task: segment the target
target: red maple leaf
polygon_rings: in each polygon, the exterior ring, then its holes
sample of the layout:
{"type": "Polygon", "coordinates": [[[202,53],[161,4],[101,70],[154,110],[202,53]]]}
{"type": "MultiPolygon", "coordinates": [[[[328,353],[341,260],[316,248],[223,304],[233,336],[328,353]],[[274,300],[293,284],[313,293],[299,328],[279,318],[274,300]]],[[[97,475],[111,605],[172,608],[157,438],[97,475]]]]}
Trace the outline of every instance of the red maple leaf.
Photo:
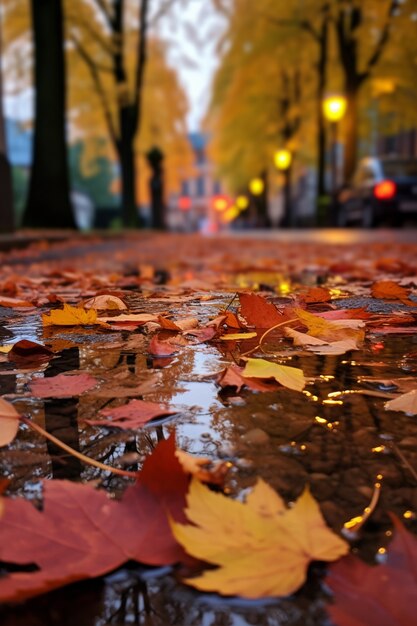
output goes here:
{"type": "Polygon", "coordinates": [[[91,389],[96,386],[97,382],[96,378],[87,373],[81,373],[83,374],[71,375],[60,374],[53,377],[35,379],[30,385],[30,389],[35,397],[44,398],[60,398],[77,396],[91,389]]]}
{"type": "Polygon", "coordinates": [[[288,319],[285,314],[280,313],[276,307],[271,303],[267,302],[265,298],[259,295],[252,293],[239,293],[240,307],[240,314],[246,319],[248,323],[258,328],[269,328],[287,320],[288,319]]]}
{"type": "Polygon", "coordinates": [[[392,516],[395,526],[395,536],[387,551],[387,561],[384,565],[370,566],[354,556],[350,555],[331,565],[325,582],[334,593],[334,604],[327,608],[336,626],[410,626],[415,623],[415,602],[417,595],[417,540],[403,525],[398,519],[392,516]]]}
{"type": "Polygon", "coordinates": [[[175,455],[175,441],[172,435],[168,440],[160,442],[154,452],[146,461],[136,483],[127,489],[120,501],[110,499],[106,493],[90,486],[63,480],[44,481],[43,509],[39,510],[22,498],[3,498],[3,513],[0,519],[0,560],[15,566],[35,565],[35,571],[15,571],[0,578],[0,601],[9,602],[20,601],[79,580],[101,576],[129,560],[133,560],[150,565],[168,565],[183,559],[185,554],[172,536],[167,515],[184,521],[183,510],[189,480],[175,455]]]}
{"type": "Polygon", "coordinates": [[[149,421],[158,417],[167,416],[177,413],[178,411],[174,409],[170,409],[167,405],[160,403],[147,402],[135,399],[119,407],[110,408],[99,411],[99,415],[107,416],[111,419],[93,420],[84,420],[90,425],[95,425],[109,427],[114,427],[124,429],[135,429],[139,428],[149,421]]]}

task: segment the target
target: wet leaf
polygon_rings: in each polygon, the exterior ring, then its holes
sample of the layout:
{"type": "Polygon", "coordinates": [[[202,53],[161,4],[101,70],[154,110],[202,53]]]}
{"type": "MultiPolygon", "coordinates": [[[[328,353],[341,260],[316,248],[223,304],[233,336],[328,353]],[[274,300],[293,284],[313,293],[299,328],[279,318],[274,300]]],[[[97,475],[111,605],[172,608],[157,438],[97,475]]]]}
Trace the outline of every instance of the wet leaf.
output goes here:
{"type": "Polygon", "coordinates": [[[359,319],[342,319],[335,322],[326,320],[319,316],[298,308],[294,311],[300,320],[308,329],[308,334],[328,342],[338,340],[351,339],[357,341],[363,341],[364,337],[364,330],[362,329],[364,322],[359,319]]]}
{"type": "Polygon", "coordinates": [[[289,327],[284,327],[284,332],[287,337],[293,338],[294,345],[302,346],[323,345],[328,345],[328,342],[313,336],[295,330],[289,327]]]}
{"type": "Polygon", "coordinates": [[[144,324],[148,322],[158,322],[158,316],[156,315],[145,313],[132,313],[130,314],[122,314],[115,316],[101,316],[97,319],[102,322],[113,324],[130,323],[134,323],[140,325],[144,324]]]}
{"type": "Polygon", "coordinates": [[[389,300],[398,300],[405,304],[412,306],[417,306],[417,302],[409,301],[409,296],[410,290],[403,287],[393,281],[387,280],[382,280],[374,283],[371,288],[371,293],[374,298],[379,298],[389,300]]]}
{"type": "Polygon", "coordinates": [[[336,560],[348,552],[348,544],[328,528],[323,519],[317,503],[307,488],[291,509],[287,509],[278,495],[260,479],[245,503],[229,499],[221,494],[214,493],[194,479],[187,497],[186,513],[190,525],[172,523],[174,535],[187,552],[193,556],[219,566],[216,570],[205,571],[201,576],[185,580],[189,584],[203,591],[215,591],[223,595],[238,595],[249,598],[258,598],[272,596],[285,596],[294,592],[305,582],[307,567],[312,560],[336,560]]]}
{"type": "Polygon", "coordinates": [[[94,297],[84,302],[84,308],[88,309],[92,308],[96,310],[126,310],[127,308],[126,304],[118,297],[113,295],[107,294],[102,294],[94,297]]]}
{"type": "Polygon", "coordinates": [[[256,332],[247,332],[245,333],[233,333],[222,335],[222,336],[218,338],[223,341],[236,341],[254,338],[254,337],[258,337],[256,332]]]}
{"type": "Polygon", "coordinates": [[[19,415],[14,406],[0,397],[0,446],[5,446],[12,442],[16,436],[19,428],[19,415]]]}
{"type": "Polygon", "coordinates": [[[170,356],[174,354],[178,351],[178,346],[173,345],[169,340],[160,340],[156,334],[151,340],[149,344],[148,350],[149,354],[157,356],[170,356]]]}
{"type": "Polygon", "coordinates": [[[71,375],[60,374],[53,377],[34,379],[30,385],[30,389],[35,397],[44,398],[61,398],[78,396],[96,386],[98,380],[86,372],[81,374],[71,375]]]}
{"type": "Polygon", "coordinates": [[[350,555],[331,565],[326,580],[326,584],[334,594],[333,603],[328,606],[328,611],[336,626],[410,626],[415,623],[415,599],[417,595],[417,539],[408,532],[398,519],[394,518],[395,529],[394,538],[387,551],[387,561],[382,565],[370,566],[354,556],[350,555]]]}
{"type": "Polygon", "coordinates": [[[277,382],[286,387],[298,391],[303,391],[305,384],[305,378],[302,370],[298,368],[277,364],[263,359],[245,358],[246,362],[246,365],[242,374],[246,378],[261,378],[263,379],[274,378],[277,382]]]}
{"type": "Polygon", "coordinates": [[[325,288],[321,287],[310,287],[307,292],[300,293],[301,300],[308,304],[329,302],[331,299],[331,295],[329,290],[325,288]]]}
{"type": "Polygon", "coordinates": [[[417,415],[417,388],[412,390],[398,397],[385,403],[385,410],[400,411],[404,412],[409,415],[417,415]]]}
{"type": "Polygon", "coordinates": [[[270,380],[268,381],[262,381],[255,378],[249,378],[243,375],[244,368],[239,367],[235,365],[231,365],[220,373],[215,381],[223,388],[228,387],[235,387],[238,394],[241,390],[243,386],[245,386],[254,391],[259,391],[264,392],[273,391],[280,387],[278,385],[275,381],[270,380]]]}
{"type": "Polygon", "coordinates": [[[18,298],[3,296],[4,295],[0,296],[0,306],[8,307],[12,308],[19,307],[34,307],[33,303],[26,300],[23,300],[18,298]]]}
{"type": "Polygon", "coordinates": [[[161,403],[148,402],[141,400],[134,399],[124,405],[117,407],[100,410],[98,414],[111,419],[84,420],[90,425],[124,429],[138,429],[151,420],[160,417],[172,415],[178,412],[176,409],[172,409],[166,405],[161,403]]]}
{"type": "Polygon", "coordinates": [[[210,459],[205,457],[197,457],[177,448],[176,453],[175,453],[184,471],[196,477],[199,481],[215,485],[223,485],[227,474],[230,468],[231,464],[224,461],[214,462],[210,459]]]}
{"type": "Polygon", "coordinates": [[[307,334],[299,332],[288,327],[285,327],[284,331],[287,336],[293,339],[295,345],[300,345],[305,347],[309,351],[314,353],[323,355],[327,354],[340,355],[344,354],[348,351],[359,349],[356,341],[352,339],[347,339],[339,341],[327,342],[307,334]]]}
{"type": "Polygon", "coordinates": [[[82,308],[64,304],[63,309],[57,309],[50,311],[50,314],[42,314],[42,319],[44,326],[53,325],[65,326],[88,325],[97,323],[97,313],[93,308],[87,311],[82,308]]]}
{"type": "Polygon", "coordinates": [[[36,509],[33,504],[21,498],[3,498],[3,514],[0,518],[0,560],[17,565],[35,564],[38,570],[25,572],[17,571],[0,577],[0,600],[4,602],[20,601],[76,581],[100,576],[115,569],[129,559],[150,565],[163,565],[175,563],[184,557],[184,553],[173,537],[167,519],[168,514],[181,521],[188,479],[175,455],[175,442],[172,436],[166,441],[160,442],[153,453],[145,462],[136,484],[126,489],[120,501],[109,499],[106,493],[90,486],[63,480],[43,481],[43,511],[36,509]]]}
{"type": "Polygon", "coordinates": [[[251,293],[239,293],[240,308],[240,312],[249,324],[258,328],[270,328],[288,319],[285,315],[279,312],[277,308],[263,297],[257,294],[251,293]]]}

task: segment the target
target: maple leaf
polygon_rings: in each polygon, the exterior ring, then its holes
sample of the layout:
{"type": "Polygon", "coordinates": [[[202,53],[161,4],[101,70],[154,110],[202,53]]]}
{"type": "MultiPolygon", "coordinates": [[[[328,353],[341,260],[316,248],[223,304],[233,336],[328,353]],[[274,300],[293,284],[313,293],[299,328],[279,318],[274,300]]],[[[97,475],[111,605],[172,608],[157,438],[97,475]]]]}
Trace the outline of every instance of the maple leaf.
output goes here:
{"type": "Polygon", "coordinates": [[[42,321],[44,326],[53,325],[73,326],[78,325],[91,325],[97,323],[97,313],[93,308],[87,311],[82,308],[64,304],[63,309],[55,309],[50,311],[50,314],[42,314],[42,321]]]}
{"type": "Polygon", "coordinates": [[[371,293],[374,298],[379,298],[389,300],[398,300],[405,304],[409,306],[417,306],[417,302],[411,301],[409,298],[410,291],[403,287],[393,281],[387,280],[383,281],[378,281],[374,283],[371,287],[371,293]]]}
{"type": "Polygon", "coordinates": [[[35,397],[44,398],[61,398],[77,396],[91,389],[96,386],[97,382],[96,378],[87,373],[83,373],[78,375],[70,375],[60,374],[54,377],[40,378],[33,380],[30,385],[30,389],[35,397]]]}
{"type": "Polygon", "coordinates": [[[255,378],[244,377],[243,372],[244,368],[239,367],[235,365],[231,365],[231,366],[222,371],[217,377],[216,382],[223,388],[230,386],[231,387],[235,387],[238,394],[241,390],[243,386],[245,386],[254,391],[259,391],[264,392],[273,391],[279,388],[275,381],[262,381],[255,378]]]}
{"type": "Polygon", "coordinates": [[[215,591],[224,595],[238,595],[249,598],[258,598],[272,596],[283,596],[293,593],[304,583],[308,565],[313,560],[331,561],[339,558],[348,552],[348,544],[326,526],[317,503],[307,488],[291,509],[287,509],[281,499],[268,484],[260,479],[244,503],[230,499],[221,494],[215,493],[194,479],[191,484],[187,499],[186,515],[190,524],[171,523],[174,536],[190,555],[219,566],[216,570],[205,571],[202,576],[185,580],[189,584],[203,591],[215,591]]]}
{"type": "Polygon", "coordinates": [[[359,319],[341,319],[336,322],[326,320],[319,316],[297,308],[294,312],[300,320],[308,329],[308,334],[328,342],[333,341],[336,336],[339,340],[352,339],[356,341],[362,341],[364,338],[363,321],[359,319]]]}
{"type": "Polygon", "coordinates": [[[242,374],[246,378],[264,378],[262,379],[274,378],[277,382],[286,387],[298,391],[303,391],[305,384],[305,378],[302,370],[298,368],[277,364],[264,359],[246,358],[245,357],[246,365],[242,374]]]}
{"type": "Polygon", "coordinates": [[[395,411],[402,411],[409,415],[417,415],[417,389],[412,390],[395,398],[385,403],[385,409],[395,411]]]}
{"type": "Polygon", "coordinates": [[[167,513],[178,520],[184,520],[183,509],[189,480],[175,455],[175,440],[172,435],[168,440],[160,442],[145,463],[136,483],[125,491],[120,501],[109,499],[106,493],[90,486],[63,480],[43,481],[43,507],[42,512],[22,498],[2,498],[3,513],[0,519],[0,560],[15,565],[15,569],[30,563],[37,566],[36,571],[16,571],[0,577],[0,601],[9,602],[20,601],[79,580],[100,576],[118,567],[130,559],[150,565],[169,565],[185,558],[183,551],[173,537],[167,518],[167,513]]]}
{"type": "Polygon", "coordinates": [[[248,323],[258,328],[269,328],[287,320],[288,319],[285,315],[279,312],[277,308],[263,297],[257,294],[251,293],[239,293],[240,307],[240,314],[246,319],[248,323]]]}
{"type": "Polygon", "coordinates": [[[334,593],[334,603],[327,608],[336,626],[410,626],[416,623],[415,612],[415,600],[417,596],[417,540],[395,516],[391,516],[394,522],[395,529],[394,538],[388,548],[386,562],[382,565],[370,566],[351,554],[330,566],[326,580],[326,584],[334,593]]]}
{"type": "Polygon", "coordinates": [[[301,299],[308,304],[329,302],[331,299],[331,295],[329,290],[325,288],[321,287],[311,287],[305,292],[300,294],[301,299]]]}
{"type": "Polygon", "coordinates": [[[160,403],[146,402],[146,401],[134,399],[124,405],[117,407],[100,410],[98,414],[111,419],[93,420],[89,419],[84,421],[90,425],[109,427],[113,427],[123,429],[135,429],[139,428],[151,420],[159,417],[172,415],[178,412],[176,409],[170,409],[167,405],[160,403]]]}
{"type": "Polygon", "coordinates": [[[5,446],[12,442],[16,436],[19,428],[19,415],[13,405],[0,397],[0,446],[5,446]]]}

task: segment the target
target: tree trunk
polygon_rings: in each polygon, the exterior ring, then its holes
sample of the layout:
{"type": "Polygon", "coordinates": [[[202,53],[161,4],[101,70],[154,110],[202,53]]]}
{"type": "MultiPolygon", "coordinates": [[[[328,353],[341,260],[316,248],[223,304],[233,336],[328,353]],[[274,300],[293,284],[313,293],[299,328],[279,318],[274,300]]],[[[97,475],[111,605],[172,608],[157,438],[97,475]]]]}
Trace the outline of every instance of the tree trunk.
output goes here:
{"type": "Polygon", "coordinates": [[[7,152],[3,106],[3,94],[2,71],[1,63],[2,57],[1,22],[0,23],[0,181],[1,199],[0,222],[0,232],[13,232],[14,227],[13,197],[11,168],[7,152]]]}
{"type": "Polygon", "coordinates": [[[358,147],[358,109],[359,83],[352,82],[346,85],[347,110],[344,120],[345,138],[344,145],[344,158],[343,179],[342,184],[349,182],[352,178],[356,166],[358,147]]]}
{"type": "Polygon", "coordinates": [[[33,155],[33,160],[27,204],[23,219],[23,226],[46,228],[76,228],[70,198],[66,143],[65,112],[66,100],[62,0],[31,0],[35,53],[35,121],[33,155]]]}
{"type": "Polygon", "coordinates": [[[325,120],[323,112],[323,103],[327,80],[328,35],[329,17],[329,8],[326,4],[323,8],[323,19],[320,32],[318,36],[319,52],[319,57],[317,67],[318,78],[317,91],[317,165],[318,169],[317,176],[317,206],[319,206],[320,199],[326,194],[325,179],[326,155],[326,129],[325,120]]]}
{"type": "Polygon", "coordinates": [[[136,203],[136,179],[137,171],[133,146],[133,136],[125,131],[121,133],[120,150],[119,154],[121,170],[122,188],[122,219],[124,227],[137,227],[139,224],[139,218],[136,203]]]}

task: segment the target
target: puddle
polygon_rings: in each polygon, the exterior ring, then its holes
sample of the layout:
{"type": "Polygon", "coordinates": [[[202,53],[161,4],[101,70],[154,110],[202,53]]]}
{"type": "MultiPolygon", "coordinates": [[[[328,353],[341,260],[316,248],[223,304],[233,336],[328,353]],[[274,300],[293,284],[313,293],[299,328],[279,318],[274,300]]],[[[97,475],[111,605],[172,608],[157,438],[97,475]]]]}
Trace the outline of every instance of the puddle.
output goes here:
{"type": "MultiPolygon", "coordinates": [[[[381,504],[364,530],[358,550],[369,558],[386,538],[385,533],[390,523],[386,511],[392,511],[402,518],[406,511],[417,511],[417,484],[400,457],[387,442],[392,440],[411,466],[417,469],[417,422],[415,417],[385,411],[383,398],[356,394],[336,396],[329,403],[329,394],[346,390],[392,390],[390,381],[413,374],[417,362],[406,355],[417,349],[416,338],[408,336],[384,337],[376,352],[371,341],[351,356],[321,356],[289,353],[281,362],[301,368],[309,379],[304,395],[283,389],[262,393],[219,389],[213,376],[234,361],[223,347],[207,344],[189,345],[168,359],[152,359],[146,350],[149,339],[145,331],[97,332],[94,327],[83,329],[49,329],[43,332],[37,316],[29,315],[7,327],[14,336],[3,339],[9,343],[23,338],[50,344],[56,353],[48,363],[24,371],[7,362],[0,362],[0,385],[3,393],[11,394],[19,411],[33,417],[39,424],[86,454],[114,465],[127,454],[137,453],[139,461],[149,452],[149,440],[167,436],[175,426],[179,446],[190,452],[215,459],[229,459],[234,464],[227,487],[237,497],[262,476],[288,501],[296,499],[308,482],[329,524],[336,530],[368,504],[376,475],[383,474],[381,504]],[[134,397],[178,407],[178,414],[132,434],[85,426],[84,419],[95,417],[100,409],[118,405],[134,397]],[[97,377],[99,392],[110,391],[108,396],[90,390],[78,398],[47,400],[33,399],[29,392],[31,380],[79,370],[97,377]],[[146,391],[135,395],[136,386],[146,391]]],[[[110,576],[103,581],[81,583],[33,601],[2,615],[2,626],[26,626],[30,614],[32,625],[70,626],[64,616],[69,611],[73,626],[106,626],[112,624],[129,624],[198,626],[322,626],[327,622],[323,610],[324,592],[319,589],[320,568],[312,569],[308,583],[295,598],[257,603],[245,603],[197,593],[177,583],[174,575],[165,571],[155,578],[142,576],[139,568],[119,570],[119,578],[110,576]]],[[[36,500],[39,496],[39,480],[43,477],[67,477],[85,480],[103,478],[98,470],[80,466],[73,459],[22,428],[18,438],[0,457],[4,476],[12,479],[11,490],[36,500]]],[[[185,316],[217,313],[221,298],[212,303],[171,304],[169,308],[185,316]]],[[[267,359],[289,350],[288,342],[275,338],[265,345],[267,359]]],[[[117,491],[121,481],[106,477],[106,485],[117,491]]],[[[141,311],[152,305],[137,298],[136,305],[141,311]]],[[[222,295],[224,303],[230,302],[231,295],[222,295]]]]}

